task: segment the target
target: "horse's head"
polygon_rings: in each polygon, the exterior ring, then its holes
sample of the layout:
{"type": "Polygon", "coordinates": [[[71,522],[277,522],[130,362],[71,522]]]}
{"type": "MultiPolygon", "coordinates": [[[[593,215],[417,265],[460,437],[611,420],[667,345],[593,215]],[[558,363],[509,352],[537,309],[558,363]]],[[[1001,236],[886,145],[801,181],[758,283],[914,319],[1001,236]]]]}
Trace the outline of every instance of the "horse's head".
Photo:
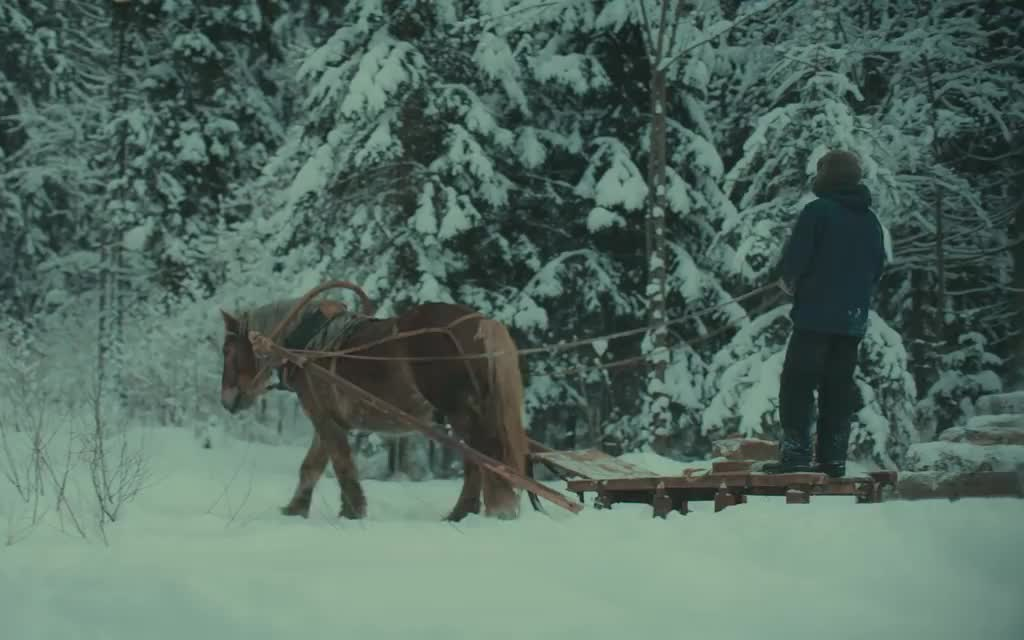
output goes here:
{"type": "Polygon", "coordinates": [[[245,332],[241,320],[221,310],[225,327],[225,334],[222,348],[224,359],[222,374],[221,393],[222,406],[230,412],[234,413],[251,407],[255,401],[267,388],[269,381],[270,369],[261,371],[260,365],[248,336],[245,332]]]}

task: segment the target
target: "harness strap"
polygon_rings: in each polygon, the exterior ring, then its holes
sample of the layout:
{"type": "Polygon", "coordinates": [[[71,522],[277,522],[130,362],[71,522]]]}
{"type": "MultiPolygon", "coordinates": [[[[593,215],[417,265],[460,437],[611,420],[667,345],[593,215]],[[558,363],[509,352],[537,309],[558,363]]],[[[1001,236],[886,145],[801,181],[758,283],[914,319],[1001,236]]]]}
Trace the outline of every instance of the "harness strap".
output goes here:
{"type": "Polygon", "coordinates": [[[304,315],[294,330],[284,340],[283,347],[290,350],[303,349],[309,345],[313,338],[327,327],[337,315],[327,316],[317,307],[304,315]]]}
{"type": "MultiPolygon", "coordinates": [[[[344,314],[325,314],[322,309],[318,306],[303,315],[295,329],[286,336],[282,347],[291,350],[300,350],[306,348],[317,335],[327,329],[331,322],[344,314]]],[[[278,382],[269,388],[277,390],[292,391],[289,381],[290,373],[288,363],[285,363],[281,366],[276,368],[278,382]]]]}

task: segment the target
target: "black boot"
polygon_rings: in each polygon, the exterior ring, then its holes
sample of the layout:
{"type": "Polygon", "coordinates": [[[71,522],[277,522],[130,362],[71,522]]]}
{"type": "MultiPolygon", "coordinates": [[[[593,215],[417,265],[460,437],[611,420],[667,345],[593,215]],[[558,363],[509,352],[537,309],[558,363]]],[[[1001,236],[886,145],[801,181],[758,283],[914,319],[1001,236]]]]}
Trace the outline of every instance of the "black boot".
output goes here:
{"type": "Polygon", "coordinates": [[[802,473],[813,471],[809,464],[795,464],[782,461],[775,462],[769,462],[764,464],[760,467],[760,471],[764,473],[771,474],[802,473]]]}
{"type": "Polygon", "coordinates": [[[812,471],[816,473],[823,473],[833,478],[841,478],[845,476],[845,463],[818,463],[812,466],[812,471]]]}

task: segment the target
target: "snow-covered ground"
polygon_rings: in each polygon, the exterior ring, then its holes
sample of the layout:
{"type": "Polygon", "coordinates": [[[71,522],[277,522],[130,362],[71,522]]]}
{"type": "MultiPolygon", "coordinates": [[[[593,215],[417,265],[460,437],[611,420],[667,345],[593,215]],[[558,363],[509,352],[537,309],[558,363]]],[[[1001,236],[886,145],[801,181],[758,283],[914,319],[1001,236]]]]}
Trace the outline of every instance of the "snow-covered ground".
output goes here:
{"type": "Polygon", "coordinates": [[[457,481],[398,482],[366,481],[370,517],[361,523],[337,520],[338,497],[334,478],[324,477],[309,520],[283,518],[277,510],[291,492],[302,449],[222,441],[211,450],[201,449],[188,431],[156,429],[145,432],[145,449],[152,473],[150,485],[107,530],[109,545],[61,530],[54,514],[27,530],[28,510],[0,478],[0,532],[10,544],[0,548],[0,638],[7,640],[290,639],[372,640],[377,638],[454,639],[516,638],[757,639],[1024,638],[1024,559],[1019,542],[1024,526],[1024,502],[1006,499],[854,505],[851,498],[816,498],[811,505],[786,505],[780,500],[760,500],[716,514],[704,503],[691,515],[652,520],[648,507],[624,506],[572,516],[550,506],[548,516],[529,512],[520,521],[500,522],[474,517],[455,526],[439,522],[459,491],[457,481]]]}

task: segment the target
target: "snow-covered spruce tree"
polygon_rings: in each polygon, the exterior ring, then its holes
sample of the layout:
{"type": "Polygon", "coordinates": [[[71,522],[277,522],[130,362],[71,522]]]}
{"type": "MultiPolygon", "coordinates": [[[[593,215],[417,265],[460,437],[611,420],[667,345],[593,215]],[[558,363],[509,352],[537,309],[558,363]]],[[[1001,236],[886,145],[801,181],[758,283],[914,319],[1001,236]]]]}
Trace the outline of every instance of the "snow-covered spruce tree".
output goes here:
{"type": "Polygon", "coordinates": [[[718,351],[709,363],[707,396],[709,400],[701,414],[703,434],[712,439],[738,433],[750,437],[772,434],[778,430],[777,404],[781,369],[790,328],[787,306],[777,306],[767,313],[761,314],[737,332],[726,346],[718,351]]]}
{"type": "Polygon", "coordinates": [[[161,287],[175,295],[190,292],[193,282],[208,290],[219,275],[207,273],[212,244],[225,225],[238,220],[240,211],[222,205],[236,183],[254,176],[283,136],[275,103],[262,86],[274,52],[271,46],[253,46],[253,42],[266,42],[267,18],[256,3],[239,6],[232,2],[166,3],[146,0],[130,4],[131,35],[125,49],[126,65],[135,75],[131,95],[124,100],[135,141],[129,150],[132,193],[140,207],[138,219],[152,225],[142,233],[146,250],[157,256],[161,287]]]}
{"type": "MultiPolygon", "coordinates": [[[[549,38],[478,12],[473,3],[421,3],[394,6],[371,3],[351,7],[334,36],[308,56],[300,76],[306,84],[305,118],[267,168],[263,182],[272,196],[263,203],[263,220],[246,230],[276,252],[283,287],[293,294],[327,278],[342,277],[361,283],[387,314],[412,302],[446,300],[469,304],[510,323],[523,345],[596,334],[636,307],[623,282],[624,270],[605,250],[616,244],[612,233],[588,233],[588,208],[580,205],[587,186],[584,124],[598,110],[586,101],[611,90],[602,69],[583,56],[564,55],[549,38]]],[[[586,379],[551,374],[592,360],[585,352],[566,352],[528,359],[528,416],[540,439],[559,445],[568,431],[588,425],[589,393],[586,379]]],[[[608,220],[594,216],[590,225],[597,232],[608,226],[608,220]]]]}
{"type": "Polygon", "coordinates": [[[853,459],[870,460],[888,469],[898,468],[902,463],[907,447],[927,437],[928,432],[915,422],[915,402],[917,390],[909,368],[909,355],[900,334],[878,314],[872,311],[870,315],[868,331],[861,345],[861,356],[855,379],[861,400],[861,407],[855,415],[852,423],[849,452],[853,459]]]}
{"type": "Polygon", "coordinates": [[[1002,364],[1002,360],[988,351],[985,337],[981,333],[973,331],[959,335],[957,348],[946,350],[937,360],[937,368],[941,373],[938,378],[924,393],[916,408],[916,421],[922,431],[923,439],[927,440],[949,428],[961,425],[974,414],[974,404],[979,396],[1003,391],[1003,383],[997,372],[1002,364]]]}
{"type": "Polygon", "coordinates": [[[736,205],[722,210],[720,218],[714,222],[721,231],[713,250],[724,279],[745,285],[765,283],[770,277],[798,211],[812,196],[807,189],[818,159],[829,148],[843,148],[859,153],[864,161],[868,187],[876,187],[878,172],[872,140],[862,133],[871,125],[865,116],[858,114],[854,102],[862,97],[854,75],[866,52],[840,41],[838,33],[839,8],[815,2],[813,11],[790,11],[772,21],[751,24],[745,37],[776,43],[760,45],[742,40],[743,51],[733,51],[732,62],[738,87],[717,86],[719,110],[734,110],[738,101],[758,108],[747,113],[746,135],[742,141],[742,152],[732,163],[724,179],[724,188],[736,205]],[[760,88],[744,86],[756,81],[760,88]],[[759,97],[763,91],[767,100],[762,103],[759,97]]]}
{"type": "Polygon", "coordinates": [[[125,34],[124,3],[105,7],[86,2],[68,2],[46,24],[47,39],[60,61],[53,91],[48,95],[22,101],[17,119],[25,135],[24,145],[10,157],[13,168],[7,175],[9,191],[21,212],[24,234],[18,234],[36,254],[22,256],[24,265],[31,268],[23,279],[37,291],[39,303],[21,311],[33,315],[37,330],[49,332],[47,343],[56,344],[69,337],[66,331],[74,327],[81,343],[83,328],[96,327],[88,337],[97,345],[97,351],[77,347],[66,362],[77,369],[97,372],[98,379],[76,388],[69,398],[96,393],[111,366],[112,350],[124,335],[123,296],[131,277],[146,278],[145,265],[126,257],[121,235],[132,199],[125,173],[128,159],[126,143],[129,115],[124,107],[119,34],[125,34]]]}
{"type": "MultiPolygon", "coordinates": [[[[701,256],[711,237],[705,213],[725,201],[716,186],[722,170],[704,113],[705,89],[716,52],[707,42],[718,15],[714,2],[685,7],[653,1],[642,3],[620,2],[556,2],[536,9],[519,19],[536,43],[543,34],[553,34],[541,44],[560,55],[538,68],[550,74],[557,68],[569,79],[588,78],[587,70],[602,69],[614,87],[634,90],[610,92],[600,86],[604,111],[583,106],[573,114],[593,148],[577,192],[584,200],[590,229],[615,231],[617,243],[612,253],[627,269],[628,278],[644,294],[639,312],[630,319],[634,326],[682,314],[684,310],[727,302],[730,297],[695,256],[701,256]],[[665,95],[660,94],[661,78],[652,85],[651,66],[661,39],[665,95]],[[663,174],[664,190],[657,203],[650,179],[663,174]],[[655,210],[664,214],[655,222],[649,214],[655,210]]],[[[605,419],[605,430],[628,448],[657,444],[660,449],[692,450],[699,412],[704,361],[688,343],[725,319],[733,320],[744,314],[737,304],[712,318],[701,318],[673,327],[672,351],[657,343],[654,334],[642,342],[622,341],[621,348],[640,353],[640,367],[628,370],[633,380],[617,405],[622,413],[605,419]],[[664,370],[649,365],[661,357],[664,370]],[[660,413],[663,426],[655,428],[660,413]]]]}
{"type": "Polygon", "coordinates": [[[122,240],[115,230],[120,217],[111,213],[124,199],[113,195],[112,187],[120,178],[119,145],[111,143],[120,108],[116,101],[117,67],[116,35],[112,31],[110,8],[87,2],[67,2],[58,13],[51,6],[38,30],[43,48],[33,48],[52,64],[40,70],[36,80],[46,79],[48,91],[23,94],[11,119],[21,137],[20,146],[5,158],[4,191],[10,198],[10,227],[11,252],[19,264],[10,270],[32,294],[17,301],[19,316],[30,319],[33,329],[46,337],[39,342],[53,348],[53,357],[69,338],[78,346],[59,356],[66,367],[98,373],[66,394],[65,401],[74,402],[96,392],[110,366],[112,344],[120,338],[123,317],[117,314],[119,294],[129,272],[145,277],[140,265],[120,256],[122,240]],[[82,348],[82,339],[97,345],[97,350],[82,348]]]}
{"type": "MultiPolygon", "coordinates": [[[[527,284],[516,295],[508,317],[529,342],[542,343],[592,336],[642,326],[643,240],[643,212],[647,187],[643,168],[635,160],[636,137],[644,120],[645,99],[618,89],[638,82],[638,59],[643,52],[638,30],[616,35],[596,28],[598,4],[583,2],[567,2],[507,16],[502,11],[483,18],[493,33],[486,46],[513,65],[505,76],[517,78],[527,99],[515,117],[529,165],[515,179],[542,196],[523,202],[511,224],[526,260],[518,260],[527,284]]],[[[540,355],[528,360],[529,382],[527,402],[536,436],[554,446],[632,446],[635,435],[607,427],[618,418],[636,410],[636,368],[627,367],[604,370],[592,368],[596,363],[620,360],[635,353],[638,341],[634,338],[568,351],[540,355]]]]}
{"type": "MultiPolygon", "coordinates": [[[[893,271],[899,274],[899,284],[887,306],[887,314],[904,327],[914,355],[915,375],[922,391],[957,373],[945,367],[957,359],[942,354],[959,351],[958,336],[967,331],[980,330],[986,344],[1000,340],[1013,330],[1006,303],[1012,272],[1008,233],[1010,208],[1005,197],[1005,181],[991,180],[995,165],[989,159],[1007,154],[1013,142],[1013,132],[1024,126],[1019,78],[1009,69],[1020,52],[996,46],[1006,24],[989,16],[990,8],[983,4],[953,1],[922,6],[897,2],[882,9],[873,38],[877,58],[883,61],[890,93],[880,112],[878,133],[888,156],[882,159],[894,169],[886,204],[904,214],[892,220],[897,256],[893,271]]],[[[1016,12],[1019,22],[1022,10],[1005,7],[999,11],[1016,12]]]]}
{"type": "Polygon", "coordinates": [[[125,254],[152,257],[147,264],[126,271],[144,276],[131,287],[133,302],[124,342],[126,351],[144,350],[167,357],[129,358],[126,375],[129,405],[175,423],[188,416],[201,422],[215,408],[196,398],[210,398],[219,368],[211,321],[217,306],[209,300],[215,286],[222,282],[232,257],[224,254],[220,242],[229,227],[250,214],[247,199],[238,195],[255,177],[284,136],[283,120],[289,100],[277,84],[283,72],[284,45],[296,35],[293,25],[282,17],[281,3],[255,3],[236,8],[235,3],[173,3],[139,2],[122,5],[129,28],[117,51],[123,80],[114,95],[119,107],[109,125],[109,139],[116,141],[106,158],[117,168],[117,177],[109,183],[108,211],[105,217],[113,238],[121,239],[125,254]],[[182,344],[198,344],[204,346],[181,355],[182,344]],[[194,328],[206,324],[212,330],[197,333],[194,328]]]}
{"type": "Polygon", "coordinates": [[[370,2],[350,4],[341,17],[342,25],[323,45],[310,52],[300,70],[304,96],[301,109],[305,113],[265,169],[261,184],[271,195],[261,205],[261,220],[244,232],[260,237],[277,256],[275,266],[289,291],[301,291],[332,275],[358,281],[387,313],[397,304],[421,300],[452,300],[447,272],[463,268],[462,257],[444,246],[483,221],[476,205],[485,202],[494,209],[506,202],[510,183],[496,169],[483,147],[508,142],[506,134],[469,84],[473,75],[460,45],[443,46],[446,16],[435,14],[429,2],[398,7],[370,2]]]}
{"type": "MultiPolygon", "coordinates": [[[[707,452],[707,440],[701,438],[701,411],[706,401],[705,388],[710,382],[707,362],[733,331],[750,321],[748,308],[734,299],[759,283],[731,287],[708,250],[715,241],[715,224],[724,212],[734,207],[722,188],[726,168],[720,150],[729,140],[714,128],[712,85],[725,68],[725,50],[723,36],[731,27],[719,11],[719,3],[697,3],[685,14],[667,64],[670,123],[666,133],[669,150],[666,191],[668,218],[666,222],[666,283],[669,317],[677,317],[700,310],[711,310],[672,327],[675,339],[666,382],[675,404],[676,450],[696,456],[707,452]]],[[[740,20],[761,19],[754,13],[737,16],[740,20]]]]}
{"type": "Polygon", "coordinates": [[[107,32],[102,9],[91,8],[90,3],[68,2],[60,12],[41,3],[0,2],[0,37],[8,54],[0,62],[0,262],[0,310],[26,318],[59,308],[70,293],[92,284],[91,276],[79,277],[82,272],[90,273],[96,257],[87,238],[96,206],[95,195],[102,180],[102,172],[89,161],[95,152],[91,135],[105,111],[104,90],[109,77],[97,63],[109,50],[109,41],[96,36],[107,32]]]}
{"type": "MultiPolygon", "coordinates": [[[[1004,136],[988,136],[966,150],[974,164],[970,169],[986,184],[985,192],[994,211],[1006,211],[1009,242],[1002,250],[1009,254],[1013,265],[1011,278],[1012,288],[1010,295],[1003,296],[987,310],[996,322],[1007,325],[1006,331],[992,340],[992,349],[1003,358],[1002,373],[1008,388],[1024,390],[1024,127],[1020,123],[1024,109],[1024,87],[1019,82],[1011,85],[1002,107],[1003,120],[1009,123],[1012,136],[1007,142],[1004,136]]],[[[989,32],[987,58],[1010,73],[1017,67],[1024,47],[1024,32],[1012,27],[1024,20],[1024,8],[1015,3],[985,2],[980,22],[989,32]]],[[[984,256],[978,256],[978,263],[984,264],[984,256]]]]}

